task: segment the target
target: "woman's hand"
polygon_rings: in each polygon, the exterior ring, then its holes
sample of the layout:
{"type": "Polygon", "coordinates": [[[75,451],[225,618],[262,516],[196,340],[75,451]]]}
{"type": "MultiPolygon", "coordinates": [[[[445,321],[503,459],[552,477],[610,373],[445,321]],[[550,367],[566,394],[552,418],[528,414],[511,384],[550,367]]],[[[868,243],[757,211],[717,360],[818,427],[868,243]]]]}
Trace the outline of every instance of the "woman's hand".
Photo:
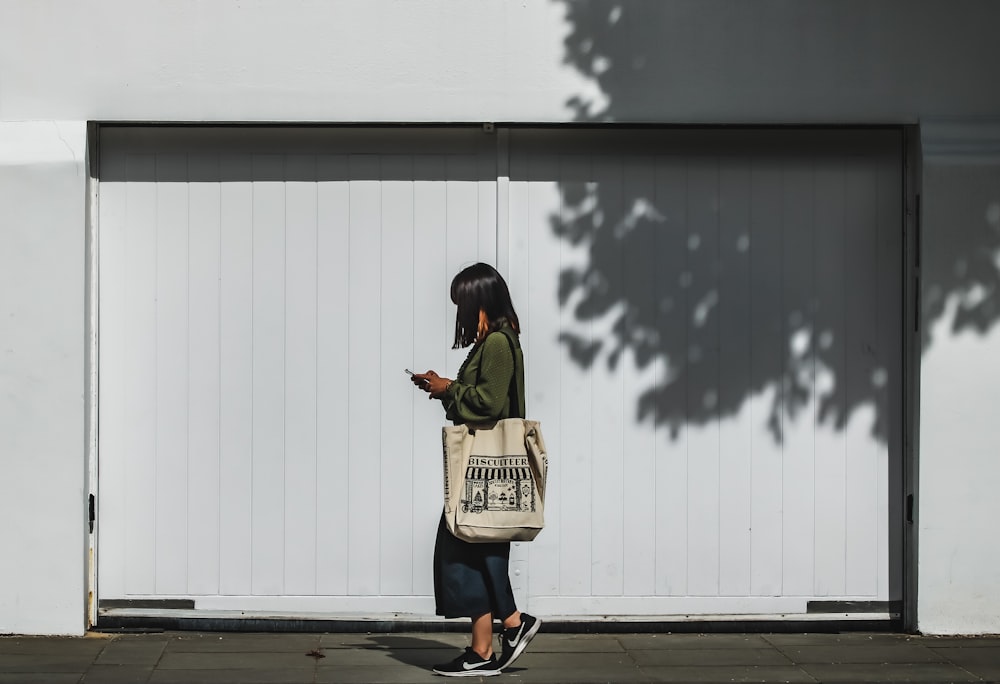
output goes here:
{"type": "Polygon", "coordinates": [[[421,389],[429,393],[431,398],[438,398],[443,395],[450,385],[452,381],[450,379],[439,376],[436,372],[430,370],[425,373],[412,375],[412,382],[421,389]]]}

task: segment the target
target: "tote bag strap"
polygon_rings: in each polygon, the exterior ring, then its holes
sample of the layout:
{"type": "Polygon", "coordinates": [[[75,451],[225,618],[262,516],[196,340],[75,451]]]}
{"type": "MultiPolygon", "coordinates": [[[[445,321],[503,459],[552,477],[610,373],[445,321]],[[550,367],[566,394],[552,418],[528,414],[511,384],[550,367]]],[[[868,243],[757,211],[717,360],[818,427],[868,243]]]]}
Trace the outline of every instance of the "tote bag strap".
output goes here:
{"type": "Polygon", "coordinates": [[[517,355],[513,338],[513,333],[509,333],[505,328],[500,331],[507,340],[511,350],[512,358],[514,367],[511,381],[508,392],[508,399],[513,412],[517,414],[510,416],[516,418],[525,418],[525,407],[520,404],[520,395],[517,384],[518,374],[518,364],[517,355]]]}

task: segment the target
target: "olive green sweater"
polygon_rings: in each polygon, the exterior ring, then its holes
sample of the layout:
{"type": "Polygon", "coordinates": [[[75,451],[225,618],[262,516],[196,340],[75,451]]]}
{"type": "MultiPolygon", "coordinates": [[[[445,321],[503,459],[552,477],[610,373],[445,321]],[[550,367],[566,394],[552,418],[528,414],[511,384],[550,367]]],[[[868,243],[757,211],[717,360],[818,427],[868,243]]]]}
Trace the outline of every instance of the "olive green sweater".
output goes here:
{"type": "Polygon", "coordinates": [[[510,417],[524,417],[524,404],[523,357],[517,334],[509,325],[505,324],[500,331],[491,333],[481,342],[474,346],[448,389],[440,398],[445,409],[447,418],[456,424],[489,422],[510,417]],[[510,405],[510,383],[516,372],[517,378],[517,398],[521,410],[510,405]],[[515,351],[513,355],[506,336],[512,340],[515,351]]]}

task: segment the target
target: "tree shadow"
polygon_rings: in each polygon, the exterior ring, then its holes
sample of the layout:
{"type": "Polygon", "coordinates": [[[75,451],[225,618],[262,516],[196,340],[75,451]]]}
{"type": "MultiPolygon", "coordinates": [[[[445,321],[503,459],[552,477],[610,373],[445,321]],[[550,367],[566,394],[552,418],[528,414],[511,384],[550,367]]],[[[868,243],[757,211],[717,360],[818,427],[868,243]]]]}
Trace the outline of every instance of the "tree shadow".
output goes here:
{"type": "MultiPolygon", "coordinates": [[[[762,418],[775,440],[782,441],[786,426],[812,410],[816,424],[843,430],[856,414],[871,409],[870,433],[882,443],[888,442],[901,421],[903,374],[903,306],[904,269],[902,160],[904,143],[901,130],[841,132],[847,144],[805,131],[754,131],[747,136],[775,136],[756,150],[733,130],[675,131],[675,141],[643,151],[618,153],[621,167],[601,170],[602,153],[577,155],[578,178],[556,173],[561,209],[550,217],[550,231],[566,245],[587,255],[559,273],[559,304],[574,320],[559,335],[566,353],[580,368],[618,367],[627,355],[639,370],[652,368],[636,405],[636,419],[666,426],[675,438],[685,425],[700,425],[740,414],[753,398],[770,404],[762,418]],[[882,158],[867,153],[864,143],[852,148],[850,135],[870,135],[882,158]],[[689,144],[700,135],[707,145],[689,144]]],[[[598,86],[601,96],[575,96],[567,102],[579,123],[596,124],[629,119],[637,93],[675,81],[679,74],[657,48],[674,5],[556,2],[563,6],[570,31],[565,40],[565,62],[598,86]]],[[[952,238],[934,245],[934,262],[945,266],[925,275],[920,316],[923,351],[930,347],[930,330],[955,301],[951,331],[988,333],[1000,316],[1000,205],[984,199],[972,213],[943,220],[962,223],[952,238]]]]}
{"type": "Polygon", "coordinates": [[[933,347],[932,334],[938,321],[950,321],[949,331],[953,336],[968,332],[987,335],[1000,319],[1000,170],[994,169],[991,174],[968,174],[945,169],[927,169],[927,180],[942,197],[960,197],[962,201],[953,203],[934,201],[926,203],[925,222],[937,226],[948,226],[947,230],[935,230],[925,235],[921,269],[924,282],[921,311],[924,323],[922,327],[922,348],[925,352],[933,347]]]}

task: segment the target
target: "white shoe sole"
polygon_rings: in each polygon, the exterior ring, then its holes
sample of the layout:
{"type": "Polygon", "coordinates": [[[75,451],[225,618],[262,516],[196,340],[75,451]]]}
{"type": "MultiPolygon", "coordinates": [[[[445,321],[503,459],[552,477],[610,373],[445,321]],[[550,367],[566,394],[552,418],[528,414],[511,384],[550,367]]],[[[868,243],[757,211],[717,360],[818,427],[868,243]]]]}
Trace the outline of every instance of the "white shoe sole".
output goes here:
{"type": "Polygon", "coordinates": [[[435,669],[431,671],[438,675],[449,677],[485,677],[500,675],[500,670],[479,670],[475,669],[466,671],[447,672],[441,671],[435,669]]]}

